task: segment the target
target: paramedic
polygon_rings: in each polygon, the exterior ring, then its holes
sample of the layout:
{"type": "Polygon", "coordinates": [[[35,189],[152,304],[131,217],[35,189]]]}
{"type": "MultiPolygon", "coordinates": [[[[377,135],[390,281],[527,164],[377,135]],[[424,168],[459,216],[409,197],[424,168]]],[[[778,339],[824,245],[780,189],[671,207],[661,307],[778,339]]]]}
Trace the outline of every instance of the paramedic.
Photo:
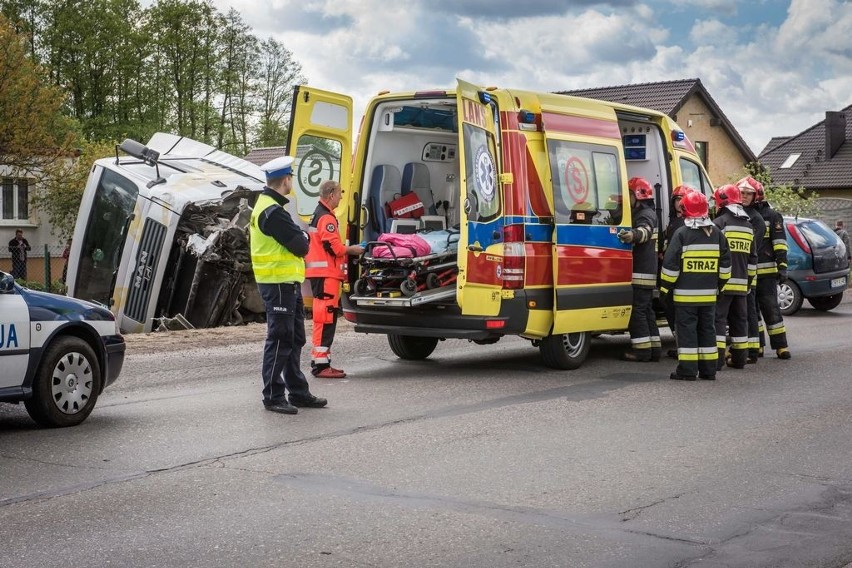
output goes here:
{"type": "MultiPolygon", "coordinates": [[[[761,247],[758,251],[757,282],[756,294],[758,307],[768,334],[771,348],[775,350],[778,358],[786,360],[791,359],[791,353],[788,348],[786,330],[778,303],[777,284],[787,281],[787,249],[786,234],[782,215],[773,209],[765,199],[764,185],[750,177],[745,181],[755,189],[755,208],[765,221],[766,229],[761,247]]],[[[760,332],[761,340],[764,335],[760,332]]]]}
{"type": "Polygon", "coordinates": [[[337,182],[328,179],[319,186],[319,201],[315,210],[308,230],[310,235],[309,251],[305,260],[306,274],[311,286],[313,301],[312,309],[313,323],[311,360],[312,374],[319,378],[344,378],[346,373],[331,366],[331,347],[334,337],[339,306],[341,285],[344,278],[348,255],[360,255],[364,249],[359,245],[346,245],[341,237],[338,222],[334,212],[342,200],[343,190],[337,182]]]}
{"type": "Polygon", "coordinates": [[[753,228],[748,214],[743,208],[740,190],[732,183],[718,187],[714,194],[716,213],[714,223],[725,236],[731,256],[731,275],[717,299],[715,319],[716,323],[716,342],[718,351],[717,370],[721,370],[726,363],[731,367],[740,369],[745,367],[747,361],[749,344],[748,333],[748,309],[747,294],[756,276],[756,250],[754,245],[753,228]],[[728,331],[731,337],[730,357],[725,357],[728,331]]]}
{"type": "Polygon", "coordinates": [[[658,361],[660,357],[661,343],[652,302],[657,279],[657,258],[656,253],[657,231],[657,218],[653,206],[653,190],[647,180],[635,176],[628,181],[633,222],[632,229],[619,232],[618,237],[621,242],[633,244],[633,262],[632,283],[633,295],[631,315],[628,326],[631,339],[631,349],[622,354],[624,360],[640,362],[658,361]]]}
{"type": "Polygon", "coordinates": [[[675,380],[696,380],[696,373],[700,379],[715,380],[718,356],[715,328],[715,311],[717,290],[722,288],[730,277],[731,263],[730,254],[725,237],[709,219],[707,198],[700,191],[688,192],[682,199],[685,225],[675,232],[665,254],[661,275],[660,295],[671,294],[676,313],[675,318],[678,343],[678,366],[669,378],[675,380]]]}
{"type": "MultiPolygon", "coordinates": [[[[759,318],[756,295],[756,278],[752,281],[747,298],[748,320],[748,332],[749,350],[747,362],[751,364],[757,363],[760,353],[760,342],[762,334],[762,322],[759,318]]],[[[748,182],[748,178],[743,178],[735,184],[740,189],[743,208],[749,216],[753,230],[755,250],[760,251],[763,242],[766,225],[765,221],[755,208],[755,199],[756,193],[754,187],[748,182]]]]}
{"type": "Polygon", "coordinates": [[[301,351],[305,343],[304,310],[301,289],[305,271],[304,257],[308,252],[308,236],[300,230],[284,207],[288,202],[286,196],[292,191],[293,157],[283,156],[274,159],[261,166],[266,175],[267,185],[257,199],[252,212],[249,231],[251,258],[256,282],[265,306],[267,321],[267,336],[264,347],[262,369],[264,407],[270,411],[287,414],[296,414],[299,406],[320,408],[327,404],[326,399],[314,397],[310,392],[306,378],[299,367],[301,351]],[[289,401],[285,389],[289,392],[289,401]]]}

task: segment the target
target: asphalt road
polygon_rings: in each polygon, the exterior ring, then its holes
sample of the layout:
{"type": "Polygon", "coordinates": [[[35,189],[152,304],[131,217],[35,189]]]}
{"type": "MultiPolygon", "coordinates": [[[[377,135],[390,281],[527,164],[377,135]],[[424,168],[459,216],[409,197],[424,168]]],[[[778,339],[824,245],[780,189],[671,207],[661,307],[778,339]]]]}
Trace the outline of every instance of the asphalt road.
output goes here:
{"type": "Polygon", "coordinates": [[[485,347],[461,341],[443,341],[429,361],[404,363],[392,355],[383,337],[356,335],[345,325],[335,343],[335,364],[351,373],[347,380],[312,380],[313,393],[331,400],[327,409],[302,409],[296,417],[262,411],[259,394],[260,339],[223,347],[130,354],[121,379],[103,395],[93,415],[80,427],[61,430],[37,430],[21,408],[0,404],[0,566],[146,566],[451,567],[558,566],[844,567],[852,561],[852,302],[824,314],[807,308],[787,320],[793,359],[785,362],[770,355],[742,371],[724,370],[717,381],[679,382],[667,380],[675,362],[631,364],[616,359],[628,342],[624,335],[599,338],[585,366],[571,373],[546,369],[529,343],[513,337],[485,347]]]}

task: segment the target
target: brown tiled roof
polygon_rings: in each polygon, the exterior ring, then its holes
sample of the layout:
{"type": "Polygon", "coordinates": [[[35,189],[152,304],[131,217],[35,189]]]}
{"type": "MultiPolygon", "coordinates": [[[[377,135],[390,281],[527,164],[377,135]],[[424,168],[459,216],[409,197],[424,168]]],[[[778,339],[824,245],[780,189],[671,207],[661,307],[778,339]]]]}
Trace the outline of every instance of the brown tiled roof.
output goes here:
{"type": "Polygon", "coordinates": [[[285,147],[281,146],[279,147],[273,147],[255,148],[250,151],[248,155],[246,155],[244,159],[259,166],[275,158],[285,155],[285,147]]]}
{"type": "Polygon", "coordinates": [[[846,116],[846,140],[832,157],[826,160],[825,151],[826,142],[825,119],[795,136],[791,136],[779,144],[774,144],[774,137],[759,155],[759,161],[768,168],[774,182],[782,184],[790,184],[816,190],[823,189],[852,189],[852,105],[841,110],[846,116]],[[793,154],[801,154],[792,167],[783,169],[779,167],[793,154]]]}
{"type": "Polygon", "coordinates": [[[596,99],[653,109],[664,113],[673,118],[693,93],[701,98],[716,118],[720,119],[723,126],[736,146],[748,161],[755,161],[756,157],[718,105],[704,87],[700,80],[696,78],[678,80],[575,90],[561,91],[557,93],[596,99]]]}

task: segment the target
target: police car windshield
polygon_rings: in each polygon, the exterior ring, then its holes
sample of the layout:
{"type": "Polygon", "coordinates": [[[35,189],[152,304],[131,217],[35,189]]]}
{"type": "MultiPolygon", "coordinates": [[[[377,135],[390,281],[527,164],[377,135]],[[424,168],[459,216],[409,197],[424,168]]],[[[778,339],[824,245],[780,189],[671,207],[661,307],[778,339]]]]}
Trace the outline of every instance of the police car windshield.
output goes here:
{"type": "Polygon", "coordinates": [[[127,233],[127,229],[135,206],[138,193],[137,185],[111,170],[104,170],[94,197],[82,247],[74,296],[83,299],[96,301],[108,306],[113,293],[114,279],[127,233]]]}

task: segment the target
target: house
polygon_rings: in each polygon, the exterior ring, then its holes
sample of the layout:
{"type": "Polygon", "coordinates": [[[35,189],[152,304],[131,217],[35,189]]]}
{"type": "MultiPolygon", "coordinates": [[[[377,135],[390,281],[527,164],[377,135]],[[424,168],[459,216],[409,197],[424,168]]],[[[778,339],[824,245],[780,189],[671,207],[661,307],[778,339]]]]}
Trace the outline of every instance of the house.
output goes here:
{"type": "Polygon", "coordinates": [[[852,104],[840,111],[826,111],[824,120],[796,135],[772,138],[759,155],[759,162],[769,170],[774,182],[804,188],[819,195],[818,204],[821,218],[832,226],[835,220],[843,219],[848,227],[852,221],[852,142],[852,104]]]}
{"type": "Polygon", "coordinates": [[[740,177],[743,165],[756,161],[756,157],[698,78],[566,91],[559,93],[633,105],[656,110],[665,113],[679,124],[695,147],[704,164],[713,183],[719,185],[740,177]]]}

